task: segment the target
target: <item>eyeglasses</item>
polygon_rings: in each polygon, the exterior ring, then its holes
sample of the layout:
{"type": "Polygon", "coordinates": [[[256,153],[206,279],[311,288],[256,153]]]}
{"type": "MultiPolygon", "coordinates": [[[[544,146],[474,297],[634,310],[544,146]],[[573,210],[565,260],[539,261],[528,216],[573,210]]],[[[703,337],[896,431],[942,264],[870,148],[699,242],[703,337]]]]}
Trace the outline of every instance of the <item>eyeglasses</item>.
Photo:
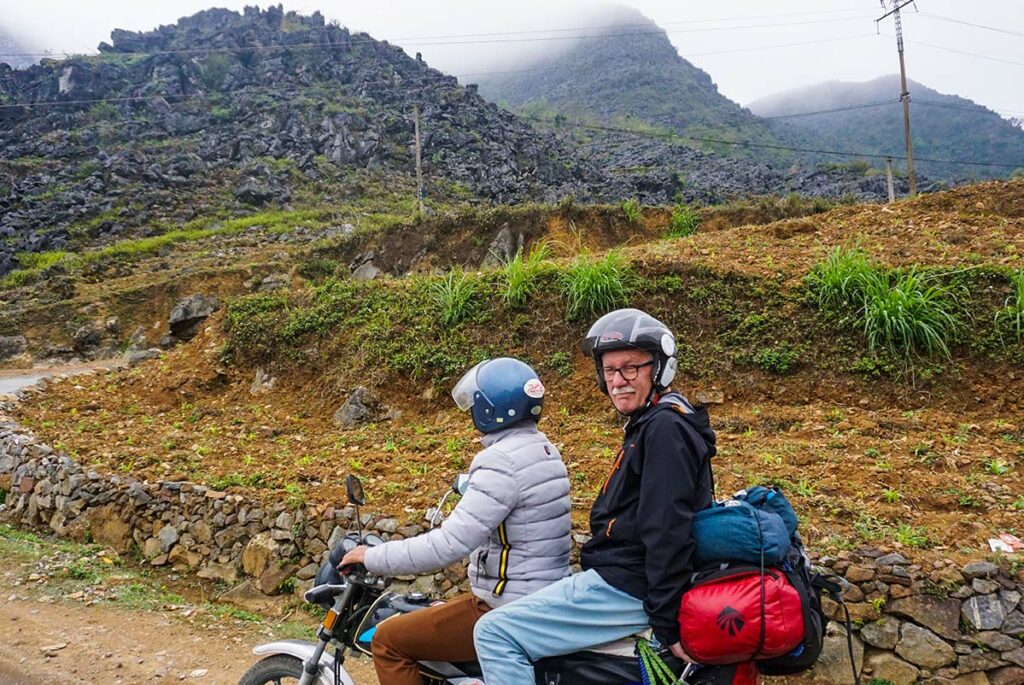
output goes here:
{"type": "Polygon", "coordinates": [[[638,376],[641,368],[653,365],[653,360],[640,364],[630,364],[622,366],[618,368],[606,367],[602,368],[603,377],[605,381],[609,382],[613,380],[616,373],[620,374],[625,381],[634,381],[638,376]]]}

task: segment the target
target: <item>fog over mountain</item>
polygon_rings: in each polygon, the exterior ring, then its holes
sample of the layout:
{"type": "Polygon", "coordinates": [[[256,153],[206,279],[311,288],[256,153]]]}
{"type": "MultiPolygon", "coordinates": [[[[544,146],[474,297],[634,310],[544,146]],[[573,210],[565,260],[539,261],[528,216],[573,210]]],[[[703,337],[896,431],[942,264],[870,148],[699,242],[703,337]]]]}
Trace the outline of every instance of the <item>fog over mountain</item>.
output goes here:
{"type": "Polygon", "coordinates": [[[31,52],[38,49],[22,38],[14,36],[14,32],[0,24],[0,63],[6,63],[15,68],[26,68],[39,60],[34,57],[24,56],[24,53],[31,52]]]}
{"type": "MultiPolygon", "coordinates": [[[[754,101],[748,107],[757,115],[771,119],[773,129],[780,138],[791,141],[812,139],[821,148],[903,156],[904,133],[899,76],[894,74],[863,83],[833,81],[791,90],[754,101]]],[[[1024,168],[1024,131],[997,113],[968,99],[940,92],[912,80],[907,84],[911,97],[911,128],[917,169],[931,176],[948,179],[1006,177],[1017,167],[1024,168]],[[1002,166],[982,166],[922,161],[927,159],[993,162],[1002,166]]]]}

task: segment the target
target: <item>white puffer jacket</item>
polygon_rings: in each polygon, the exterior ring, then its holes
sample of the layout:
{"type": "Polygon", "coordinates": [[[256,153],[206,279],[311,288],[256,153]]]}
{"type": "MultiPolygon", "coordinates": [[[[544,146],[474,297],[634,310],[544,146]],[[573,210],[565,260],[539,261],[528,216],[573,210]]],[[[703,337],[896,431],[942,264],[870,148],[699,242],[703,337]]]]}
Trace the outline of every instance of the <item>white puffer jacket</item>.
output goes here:
{"type": "Polygon", "coordinates": [[[389,576],[426,573],[444,568],[472,552],[469,577],[474,594],[494,607],[530,593],[568,575],[571,520],[568,476],[559,453],[533,421],[527,420],[501,431],[483,436],[484,449],[475,456],[470,468],[468,490],[451,514],[440,527],[414,538],[387,543],[367,550],[365,565],[373,573],[389,576]]]}

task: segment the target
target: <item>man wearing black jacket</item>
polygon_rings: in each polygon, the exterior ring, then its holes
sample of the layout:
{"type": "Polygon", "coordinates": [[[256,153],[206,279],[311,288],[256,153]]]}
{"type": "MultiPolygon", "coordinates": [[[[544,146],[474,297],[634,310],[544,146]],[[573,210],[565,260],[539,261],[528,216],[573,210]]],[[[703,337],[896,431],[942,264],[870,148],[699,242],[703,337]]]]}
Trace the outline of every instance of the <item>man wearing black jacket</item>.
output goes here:
{"type": "Polygon", "coordinates": [[[713,486],[709,460],[715,455],[715,438],[705,410],[692,407],[684,397],[669,388],[676,371],[674,335],[660,322],[640,310],[624,309],[605,315],[592,326],[581,346],[595,361],[598,385],[619,412],[628,418],[623,443],[595,501],[590,518],[592,537],[581,550],[582,572],[489,613],[476,625],[475,640],[485,680],[503,685],[531,685],[534,681],[532,662],[544,657],[565,654],[628,636],[650,627],[659,641],[681,659],[690,661],[680,645],[678,621],[679,600],[692,569],[693,544],[691,528],[694,513],[713,502],[713,486]]]}

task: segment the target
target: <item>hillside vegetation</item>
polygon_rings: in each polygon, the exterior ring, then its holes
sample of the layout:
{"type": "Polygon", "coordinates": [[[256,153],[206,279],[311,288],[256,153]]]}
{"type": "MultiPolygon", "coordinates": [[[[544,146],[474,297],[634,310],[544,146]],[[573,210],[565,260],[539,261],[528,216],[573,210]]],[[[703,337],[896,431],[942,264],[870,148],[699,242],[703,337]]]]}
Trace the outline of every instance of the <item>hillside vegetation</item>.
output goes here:
{"type": "MultiPolygon", "coordinates": [[[[424,253],[414,260],[388,249],[387,231],[322,245],[290,257],[290,288],[237,296],[244,288],[234,281],[225,309],[208,321],[195,339],[158,359],[106,377],[59,383],[18,407],[17,416],[58,448],[95,467],[152,479],[195,480],[219,489],[241,489],[292,505],[338,502],[345,472],[364,476],[373,509],[414,520],[474,454],[473,429],[445,396],[461,371],[483,357],[510,353],[533,362],[550,388],[542,427],[561,446],[573,481],[574,516],[581,525],[619,439],[618,419],[593,387],[593,365],[574,348],[593,316],[626,303],[650,310],[680,333],[681,390],[710,406],[721,449],[714,463],[720,496],[757,481],[779,484],[793,498],[814,548],[833,552],[867,543],[906,550],[916,555],[977,555],[994,532],[1022,533],[1024,446],[1022,379],[1024,372],[1024,181],[973,186],[887,206],[857,204],[758,225],[726,221],[730,211],[653,210],[627,204],[604,208],[538,208],[524,212],[455,215],[419,226],[424,253]],[[343,428],[333,414],[358,386],[369,390],[369,422],[343,428]],[[384,274],[371,281],[355,281],[330,266],[372,251],[384,274]],[[504,227],[511,229],[514,256],[507,263],[479,268],[484,247],[504,227]]],[[[229,282],[220,276],[204,284],[208,293],[229,282]]]]}

